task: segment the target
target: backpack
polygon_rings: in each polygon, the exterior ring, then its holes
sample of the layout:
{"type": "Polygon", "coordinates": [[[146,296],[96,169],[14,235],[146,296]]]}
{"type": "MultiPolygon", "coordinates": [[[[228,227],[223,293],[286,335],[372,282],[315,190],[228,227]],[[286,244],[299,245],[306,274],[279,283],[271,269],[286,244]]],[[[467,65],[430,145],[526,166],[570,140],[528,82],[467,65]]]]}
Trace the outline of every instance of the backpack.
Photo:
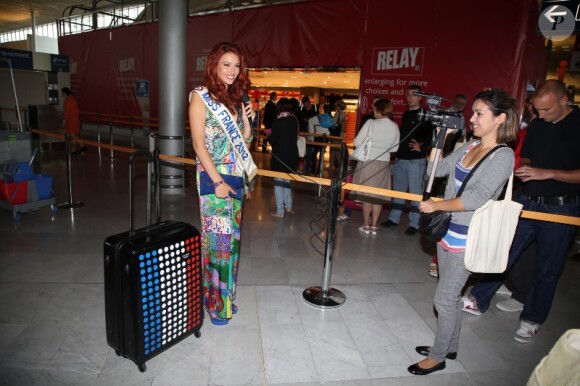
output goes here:
{"type": "Polygon", "coordinates": [[[319,122],[321,127],[325,128],[329,128],[334,125],[333,124],[332,117],[327,113],[323,114],[319,114],[318,116],[319,122]]]}

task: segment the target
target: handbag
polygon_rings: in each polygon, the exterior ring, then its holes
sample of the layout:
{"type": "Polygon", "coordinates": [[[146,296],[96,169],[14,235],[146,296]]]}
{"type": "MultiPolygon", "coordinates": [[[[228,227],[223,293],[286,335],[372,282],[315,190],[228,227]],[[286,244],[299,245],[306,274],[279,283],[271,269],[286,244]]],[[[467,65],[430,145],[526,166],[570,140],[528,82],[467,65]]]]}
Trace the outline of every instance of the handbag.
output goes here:
{"type": "Polygon", "coordinates": [[[369,132],[363,141],[360,147],[355,148],[350,157],[352,160],[366,162],[369,158],[372,143],[371,139],[374,123],[371,119],[369,132]]]}
{"type": "MultiPolygon", "coordinates": [[[[225,174],[219,174],[225,183],[226,183],[233,189],[237,192],[233,195],[230,191],[230,197],[240,200],[243,198],[244,188],[244,179],[243,177],[225,174]]],[[[200,195],[215,194],[215,187],[211,179],[206,171],[200,171],[200,195]]]]}
{"type": "Polygon", "coordinates": [[[451,218],[451,212],[447,211],[435,211],[430,213],[421,213],[419,220],[419,230],[423,237],[429,240],[434,242],[438,242],[444,237],[447,232],[451,218]]]}
{"type": "Polygon", "coordinates": [[[490,200],[475,211],[470,223],[467,238],[465,253],[465,268],[471,272],[492,273],[503,273],[507,266],[509,252],[523,205],[517,202],[512,201],[513,177],[513,172],[509,179],[505,196],[503,200],[490,200]]]}
{"type": "Polygon", "coordinates": [[[304,157],[306,152],[306,140],[304,137],[300,136],[299,135],[297,139],[298,155],[300,157],[304,157]]]}
{"type": "MultiPolygon", "coordinates": [[[[437,243],[444,237],[448,230],[452,216],[450,211],[435,211],[430,213],[421,213],[419,220],[419,231],[422,236],[429,240],[437,243]]],[[[483,162],[488,157],[501,147],[506,145],[498,145],[492,149],[483,157],[480,160],[471,170],[465,178],[455,197],[460,197],[468,181],[477,169],[483,162]]]]}

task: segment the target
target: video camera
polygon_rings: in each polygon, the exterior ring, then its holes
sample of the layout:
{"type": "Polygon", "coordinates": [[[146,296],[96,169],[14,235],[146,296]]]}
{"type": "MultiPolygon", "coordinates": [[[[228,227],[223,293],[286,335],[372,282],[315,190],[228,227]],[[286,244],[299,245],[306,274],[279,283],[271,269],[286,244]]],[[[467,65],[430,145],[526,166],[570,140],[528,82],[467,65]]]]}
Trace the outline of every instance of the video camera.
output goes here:
{"type": "Polygon", "coordinates": [[[431,111],[420,110],[418,114],[418,119],[421,121],[429,122],[438,127],[460,130],[460,131],[464,129],[465,123],[462,112],[447,111],[439,109],[442,100],[449,100],[435,94],[426,94],[418,92],[414,92],[415,95],[426,97],[426,102],[431,111]]]}

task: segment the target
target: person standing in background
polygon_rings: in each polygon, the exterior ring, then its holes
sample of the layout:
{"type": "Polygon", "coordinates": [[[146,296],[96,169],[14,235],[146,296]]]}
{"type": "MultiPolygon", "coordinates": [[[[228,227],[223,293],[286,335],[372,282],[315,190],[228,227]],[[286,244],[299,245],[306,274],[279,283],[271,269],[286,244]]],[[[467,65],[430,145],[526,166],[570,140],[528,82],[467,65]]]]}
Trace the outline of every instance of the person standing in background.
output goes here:
{"type": "Polygon", "coordinates": [[[270,100],[266,103],[264,113],[264,117],[263,122],[265,130],[265,134],[266,138],[262,142],[262,152],[266,153],[267,151],[266,144],[267,146],[267,138],[271,133],[271,127],[273,122],[276,118],[277,112],[276,113],[277,92],[270,92],[270,100]]]}
{"type": "Polygon", "coordinates": [[[61,91],[64,99],[63,106],[63,127],[68,135],[69,133],[72,146],[72,154],[84,153],[87,149],[86,146],[81,146],[77,141],[80,134],[80,111],[76,100],[72,95],[71,89],[67,87],[63,87],[61,91]]]}
{"type": "MultiPolygon", "coordinates": [[[[354,147],[361,147],[369,134],[371,145],[368,161],[358,161],[353,178],[353,183],[368,186],[386,189],[391,189],[391,175],[389,166],[391,153],[397,151],[399,140],[399,132],[397,124],[390,119],[393,109],[392,103],[386,99],[379,99],[373,104],[374,118],[367,121],[354,140],[354,147]]],[[[351,199],[362,201],[363,225],[358,228],[362,234],[376,236],[378,229],[377,224],[382,210],[382,206],[386,200],[384,197],[366,193],[354,193],[351,199]]]]}
{"type": "MultiPolygon", "coordinates": [[[[423,180],[427,165],[426,157],[432,141],[433,126],[429,123],[420,121],[418,115],[422,111],[421,102],[422,97],[414,93],[423,91],[419,85],[410,85],[407,90],[406,96],[408,109],[403,115],[400,130],[401,143],[396,154],[396,160],[392,163],[393,183],[393,190],[418,194],[423,194],[423,180]]],[[[396,227],[400,221],[405,203],[403,199],[393,199],[393,206],[389,218],[380,224],[383,228],[396,227]]],[[[413,201],[409,210],[409,225],[404,234],[411,236],[417,234],[419,227],[419,213],[417,209],[418,203],[413,201]]]]}
{"type": "MultiPolygon", "coordinates": [[[[278,114],[272,125],[272,134],[267,138],[272,147],[271,170],[280,172],[291,173],[295,173],[298,159],[298,154],[297,139],[299,128],[299,123],[297,117],[292,113],[293,107],[292,102],[286,98],[281,98],[277,104],[278,114]]],[[[291,189],[290,180],[282,178],[274,178],[274,188],[276,204],[276,210],[270,214],[274,217],[283,218],[285,213],[294,214],[291,189]]]]}
{"type": "MultiPolygon", "coordinates": [[[[346,126],[346,103],[342,100],[338,100],[335,104],[335,111],[333,117],[333,127],[340,127],[339,136],[344,138],[346,126]]],[[[341,159],[341,150],[338,148],[330,148],[330,167],[332,168],[339,169],[341,165],[345,160],[341,159]]],[[[333,139],[330,143],[337,144],[342,144],[343,140],[339,140],[333,139]]],[[[346,165],[344,169],[346,171],[346,165]]]]}
{"type": "MultiPolygon", "coordinates": [[[[300,132],[309,132],[308,123],[309,119],[317,115],[317,111],[315,106],[311,102],[309,96],[304,96],[302,99],[302,105],[300,109],[299,121],[300,127],[300,132]]],[[[304,172],[308,173],[311,169],[312,158],[312,154],[314,150],[312,145],[306,145],[306,150],[305,154],[303,158],[299,163],[299,172],[304,172]]],[[[305,140],[311,141],[313,140],[310,136],[305,140]]]]}
{"type": "MultiPolygon", "coordinates": [[[[539,117],[530,122],[521,151],[520,167],[515,170],[515,176],[523,181],[523,190],[518,200],[525,210],[559,215],[580,216],[580,110],[575,106],[570,106],[565,86],[563,82],[552,79],[544,82],[536,91],[533,98],[533,105],[539,117]]],[[[567,254],[576,232],[576,226],[555,222],[520,218],[510,250],[506,272],[517,262],[524,251],[534,242],[536,243],[536,270],[531,287],[526,297],[520,317],[519,327],[514,336],[514,340],[520,343],[530,343],[538,333],[541,326],[547,319],[553,302],[558,281],[567,259],[567,254]]],[[[502,275],[487,275],[472,288],[470,295],[463,297],[463,310],[472,314],[479,315],[489,308],[491,300],[502,283],[505,273],[502,275]]]]}

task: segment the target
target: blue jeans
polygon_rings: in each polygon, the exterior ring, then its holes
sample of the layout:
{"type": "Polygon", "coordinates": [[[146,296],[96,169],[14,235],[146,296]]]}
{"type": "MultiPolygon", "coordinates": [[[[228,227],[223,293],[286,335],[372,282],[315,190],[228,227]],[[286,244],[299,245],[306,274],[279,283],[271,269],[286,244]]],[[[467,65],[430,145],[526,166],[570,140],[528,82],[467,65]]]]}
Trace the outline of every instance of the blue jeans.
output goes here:
{"type": "Polygon", "coordinates": [[[290,184],[290,180],[278,178],[274,178],[274,188],[276,203],[276,211],[278,215],[284,215],[284,207],[288,210],[292,210],[292,198],[290,184]]]}
{"type": "MultiPolygon", "coordinates": [[[[537,245],[536,258],[536,272],[533,284],[526,298],[520,320],[541,324],[545,322],[548,316],[553,300],[558,279],[564,266],[569,248],[576,231],[575,226],[538,220],[520,219],[511,247],[506,272],[519,258],[526,249],[535,241],[537,245]]],[[[484,279],[473,287],[471,294],[476,300],[480,311],[484,312],[489,308],[491,300],[505,278],[505,273],[501,275],[494,275],[484,279]]],[[[580,216],[580,207],[574,204],[552,205],[541,204],[529,200],[523,195],[518,201],[523,204],[523,210],[573,216],[580,216]]]]}
{"type": "MultiPolygon", "coordinates": [[[[394,163],[390,165],[393,176],[393,180],[392,189],[398,191],[419,194],[423,194],[423,181],[427,165],[427,161],[425,158],[408,160],[399,159],[394,163]]],[[[389,216],[389,220],[397,224],[400,222],[403,209],[405,204],[405,200],[392,198],[393,206],[389,216]]],[[[418,209],[419,202],[412,201],[409,213],[409,226],[418,229],[419,227],[419,219],[420,215],[418,209]]]]}

